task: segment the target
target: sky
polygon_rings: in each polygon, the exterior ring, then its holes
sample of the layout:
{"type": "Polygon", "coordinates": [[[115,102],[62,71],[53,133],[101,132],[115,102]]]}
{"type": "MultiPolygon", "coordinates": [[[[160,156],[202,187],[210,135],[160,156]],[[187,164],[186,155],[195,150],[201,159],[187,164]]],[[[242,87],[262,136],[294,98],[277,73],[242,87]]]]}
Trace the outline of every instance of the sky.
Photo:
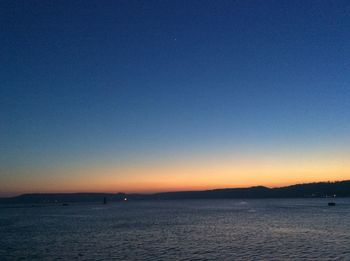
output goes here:
{"type": "Polygon", "coordinates": [[[183,0],[135,1],[130,0],[110,1],[5,1],[0,2],[0,197],[32,192],[151,192],[252,186],[263,185],[272,187],[305,182],[345,180],[350,178],[350,53],[350,1],[232,1],[183,0]]]}

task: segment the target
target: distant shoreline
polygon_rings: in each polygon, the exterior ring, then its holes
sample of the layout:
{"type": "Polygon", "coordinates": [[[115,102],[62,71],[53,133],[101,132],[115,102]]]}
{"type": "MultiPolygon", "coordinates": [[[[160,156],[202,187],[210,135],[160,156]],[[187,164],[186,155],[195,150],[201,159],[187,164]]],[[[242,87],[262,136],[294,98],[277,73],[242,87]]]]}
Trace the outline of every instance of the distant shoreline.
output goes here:
{"type": "Polygon", "coordinates": [[[233,188],[193,191],[166,192],[150,194],[104,193],[42,193],[24,194],[19,196],[4,198],[0,198],[0,204],[55,204],[72,203],[95,202],[113,202],[131,200],[162,200],[185,199],[246,199],[279,198],[314,198],[350,197],[350,180],[345,181],[312,183],[300,184],[276,188],[270,188],[262,186],[257,186],[245,188],[233,188]]]}

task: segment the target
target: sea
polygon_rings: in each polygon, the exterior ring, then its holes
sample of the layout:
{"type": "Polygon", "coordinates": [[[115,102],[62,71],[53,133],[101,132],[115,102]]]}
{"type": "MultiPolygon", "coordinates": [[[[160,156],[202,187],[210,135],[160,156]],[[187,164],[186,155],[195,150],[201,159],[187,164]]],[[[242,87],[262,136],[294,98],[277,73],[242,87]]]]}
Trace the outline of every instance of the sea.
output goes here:
{"type": "Polygon", "coordinates": [[[207,260],[350,260],[350,199],[335,198],[336,206],[328,206],[329,199],[269,199],[249,200],[227,199],[205,200],[169,200],[112,202],[105,205],[101,203],[46,206],[0,206],[0,260],[207,260]]]}

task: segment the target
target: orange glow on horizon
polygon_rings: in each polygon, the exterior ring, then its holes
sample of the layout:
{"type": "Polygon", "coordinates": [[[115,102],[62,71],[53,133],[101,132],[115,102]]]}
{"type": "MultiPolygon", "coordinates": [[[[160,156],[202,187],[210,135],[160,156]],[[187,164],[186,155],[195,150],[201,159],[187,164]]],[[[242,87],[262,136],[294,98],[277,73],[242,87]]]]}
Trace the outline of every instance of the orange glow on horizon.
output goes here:
{"type": "Polygon", "coordinates": [[[350,162],[347,157],[336,155],[332,157],[319,155],[312,157],[298,156],[290,157],[263,157],[238,158],[212,159],[208,158],[141,164],[137,166],[97,166],[88,166],[76,168],[67,168],[39,170],[26,170],[21,179],[9,178],[0,193],[14,193],[18,194],[28,192],[104,192],[149,193],[169,191],[198,190],[222,188],[247,187],[261,185],[271,187],[275,187],[301,183],[324,181],[333,181],[350,179],[350,162]]]}

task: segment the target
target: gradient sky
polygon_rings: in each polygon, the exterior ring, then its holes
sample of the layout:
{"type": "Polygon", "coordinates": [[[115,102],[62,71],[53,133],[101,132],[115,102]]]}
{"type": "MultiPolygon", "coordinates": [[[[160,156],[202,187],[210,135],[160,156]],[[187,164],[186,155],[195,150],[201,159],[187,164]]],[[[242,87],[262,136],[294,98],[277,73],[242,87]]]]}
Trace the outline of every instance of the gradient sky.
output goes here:
{"type": "Polygon", "coordinates": [[[350,1],[199,1],[189,0],[129,1],[24,1],[0,1],[0,195],[12,195],[27,192],[69,192],[73,191],[146,192],[260,185],[277,186],[302,182],[350,179],[350,1]]]}

